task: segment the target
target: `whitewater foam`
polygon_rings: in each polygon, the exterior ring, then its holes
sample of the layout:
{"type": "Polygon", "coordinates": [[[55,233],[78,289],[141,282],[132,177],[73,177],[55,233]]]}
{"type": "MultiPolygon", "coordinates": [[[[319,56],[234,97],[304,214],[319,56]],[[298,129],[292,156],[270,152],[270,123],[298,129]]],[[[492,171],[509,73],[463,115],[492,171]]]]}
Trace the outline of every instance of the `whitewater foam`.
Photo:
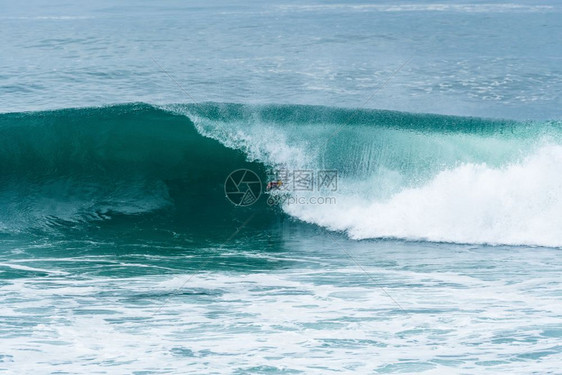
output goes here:
{"type": "Polygon", "coordinates": [[[387,237],[449,242],[555,246],[562,246],[562,234],[559,229],[562,224],[562,147],[558,145],[545,145],[523,161],[499,168],[493,168],[484,164],[467,163],[441,172],[434,178],[421,186],[402,190],[386,200],[369,199],[363,196],[351,195],[338,196],[338,204],[334,206],[286,206],[285,211],[302,220],[324,226],[332,230],[344,231],[355,239],[382,238],[387,237]]]}

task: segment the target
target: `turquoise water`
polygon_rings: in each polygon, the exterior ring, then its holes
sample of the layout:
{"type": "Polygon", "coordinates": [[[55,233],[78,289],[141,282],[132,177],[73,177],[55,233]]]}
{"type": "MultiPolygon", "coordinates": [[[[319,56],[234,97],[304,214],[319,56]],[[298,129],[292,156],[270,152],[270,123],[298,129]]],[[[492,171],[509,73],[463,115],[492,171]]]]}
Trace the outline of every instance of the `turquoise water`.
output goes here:
{"type": "Polygon", "coordinates": [[[0,79],[0,372],[9,374],[48,373],[166,374],[171,373],[263,374],[298,373],[557,374],[562,360],[561,248],[562,244],[562,157],[560,7],[559,3],[417,3],[225,2],[99,3],[2,4],[0,79]],[[227,177],[235,170],[249,170],[239,187],[248,205],[233,205],[233,182],[227,177]],[[267,192],[265,184],[275,178],[284,181],[280,189],[267,192]],[[247,195],[257,180],[259,197],[247,195]]]}

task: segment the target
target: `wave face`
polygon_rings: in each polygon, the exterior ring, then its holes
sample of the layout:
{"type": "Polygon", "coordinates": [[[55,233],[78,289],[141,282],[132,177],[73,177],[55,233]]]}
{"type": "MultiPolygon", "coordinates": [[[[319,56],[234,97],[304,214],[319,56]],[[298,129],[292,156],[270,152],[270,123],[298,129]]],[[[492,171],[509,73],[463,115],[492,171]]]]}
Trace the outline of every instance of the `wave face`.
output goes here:
{"type": "Polygon", "coordinates": [[[206,220],[217,224],[230,222],[238,214],[224,198],[223,180],[233,169],[242,168],[261,169],[260,165],[248,162],[242,152],[226,148],[217,141],[200,136],[189,119],[145,104],[128,104],[98,108],[70,109],[45,112],[6,114],[0,116],[0,198],[3,208],[0,214],[0,230],[7,232],[77,228],[108,221],[133,220],[137,223],[144,220],[148,225],[163,228],[175,223],[181,228],[204,227],[206,220]]]}
{"type": "Polygon", "coordinates": [[[258,106],[207,103],[194,105],[172,105],[159,107],[143,104],[0,115],[0,200],[4,208],[0,216],[0,230],[6,232],[82,226],[110,219],[144,220],[151,225],[207,228],[218,223],[229,223],[252,211],[268,218],[278,211],[267,206],[265,197],[249,208],[235,207],[225,199],[223,183],[230,172],[240,168],[252,169],[265,181],[267,167],[288,170],[337,171],[337,188],[310,191],[284,190],[283,196],[305,198],[306,205],[290,199],[281,200],[283,211],[294,218],[333,230],[346,232],[353,239],[386,238],[471,243],[562,246],[562,130],[559,122],[529,123],[371,110],[357,110],[304,106],[258,106]],[[312,204],[311,198],[332,197],[331,204],[312,204]]]}

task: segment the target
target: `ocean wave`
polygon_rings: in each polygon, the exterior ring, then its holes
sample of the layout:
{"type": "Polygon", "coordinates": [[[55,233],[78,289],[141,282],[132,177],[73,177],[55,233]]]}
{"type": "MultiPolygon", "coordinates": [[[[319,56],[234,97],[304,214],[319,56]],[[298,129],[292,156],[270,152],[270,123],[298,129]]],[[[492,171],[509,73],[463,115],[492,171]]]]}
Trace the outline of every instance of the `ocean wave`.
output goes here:
{"type": "Polygon", "coordinates": [[[221,103],[156,106],[139,103],[101,107],[0,115],[0,198],[3,208],[0,218],[0,230],[7,232],[66,227],[81,228],[91,223],[125,217],[137,221],[150,216],[149,225],[181,224],[185,230],[227,223],[253,210],[268,218],[287,214],[299,220],[346,233],[353,239],[386,238],[471,243],[562,246],[562,233],[556,230],[562,223],[562,179],[562,130],[559,122],[521,122],[372,110],[357,110],[310,106],[270,105],[257,106],[221,103]],[[295,178],[296,171],[309,171],[313,177],[326,170],[337,172],[337,184],[321,191],[318,185],[309,191],[296,191],[295,185],[286,180],[283,195],[304,197],[308,203],[318,194],[335,198],[330,205],[281,203],[281,210],[268,206],[266,192],[257,204],[244,208],[235,207],[225,196],[224,182],[229,173],[240,168],[255,171],[265,185],[268,169],[289,171],[286,178],[295,178]]]}

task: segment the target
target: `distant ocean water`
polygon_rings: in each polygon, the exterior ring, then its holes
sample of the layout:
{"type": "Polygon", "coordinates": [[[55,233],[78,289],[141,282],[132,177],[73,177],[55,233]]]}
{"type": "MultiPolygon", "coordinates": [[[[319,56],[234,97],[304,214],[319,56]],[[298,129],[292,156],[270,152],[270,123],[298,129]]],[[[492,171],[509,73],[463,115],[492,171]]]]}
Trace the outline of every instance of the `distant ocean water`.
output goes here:
{"type": "Polygon", "coordinates": [[[102,1],[85,4],[34,2],[23,4],[2,3],[0,81],[0,373],[198,373],[261,374],[296,373],[559,374],[562,361],[561,249],[562,245],[562,46],[561,4],[557,2],[433,3],[214,2],[118,3],[102,1]],[[266,191],[266,183],[281,180],[281,189],[266,191]]]}

